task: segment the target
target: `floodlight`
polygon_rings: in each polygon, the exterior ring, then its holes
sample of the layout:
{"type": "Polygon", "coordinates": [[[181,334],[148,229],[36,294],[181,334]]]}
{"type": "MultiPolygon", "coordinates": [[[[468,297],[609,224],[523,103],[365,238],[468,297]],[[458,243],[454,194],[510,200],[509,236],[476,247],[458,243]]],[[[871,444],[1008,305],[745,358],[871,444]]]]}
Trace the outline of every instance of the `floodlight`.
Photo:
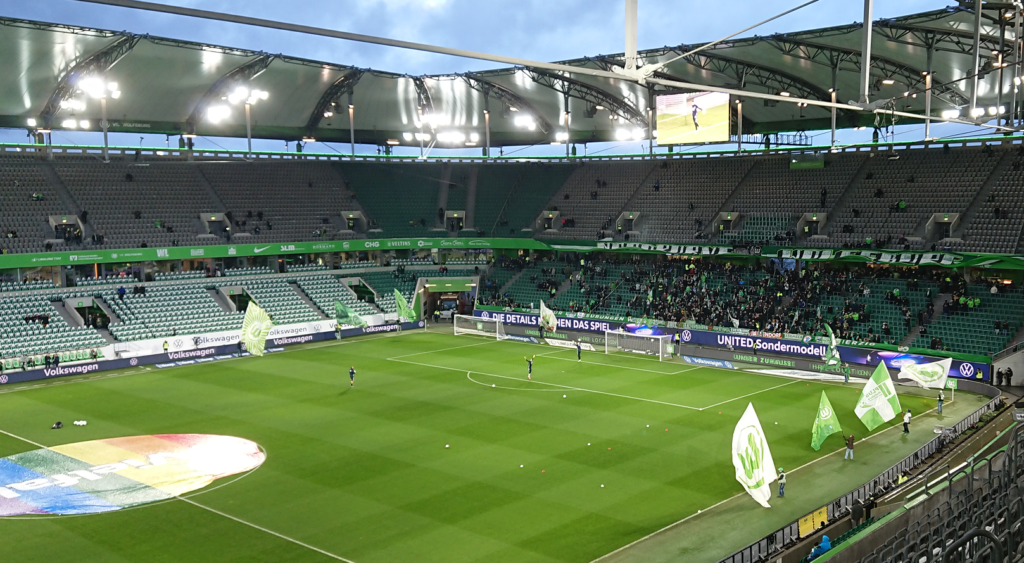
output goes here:
{"type": "Polygon", "coordinates": [[[304,137],[300,140],[305,143],[309,143],[316,142],[316,139],[312,137],[304,137]]]}
{"type": "Polygon", "coordinates": [[[105,96],[105,85],[99,77],[93,76],[89,76],[79,81],[77,85],[79,89],[94,99],[98,99],[105,96]]]}
{"type": "Polygon", "coordinates": [[[475,143],[479,141],[479,134],[475,132],[471,132],[473,133],[470,133],[469,138],[470,142],[471,142],[475,143]]]}
{"type": "Polygon", "coordinates": [[[62,122],[62,127],[69,129],[73,129],[77,127],[77,121],[73,119],[67,119],[62,122]]]}
{"type": "Polygon", "coordinates": [[[602,110],[603,110],[606,108],[602,105],[599,104],[595,106],[595,109],[599,111],[602,110]]]}
{"type": "Polygon", "coordinates": [[[385,144],[392,146],[399,145],[400,143],[398,139],[387,139],[385,144]]]}
{"type": "Polygon", "coordinates": [[[555,137],[556,141],[567,141],[569,137],[569,136],[568,132],[561,131],[563,132],[557,132],[555,137]]]}
{"type": "Polygon", "coordinates": [[[881,81],[881,83],[887,85],[891,85],[895,84],[895,80],[892,78],[886,78],[881,81]]]}
{"type": "Polygon", "coordinates": [[[960,113],[959,109],[948,109],[950,110],[945,110],[941,112],[941,117],[944,119],[955,119],[959,117],[960,113]]]}
{"type": "Polygon", "coordinates": [[[82,120],[79,122],[79,126],[84,129],[86,129],[90,128],[90,122],[87,120],[82,120]]]}
{"type": "Polygon", "coordinates": [[[424,141],[429,142],[431,139],[431,135],[428,133],[420,133],[418,132],[414,134],[414,138],[419,141],[424,141]]]}
{"type": "Polygon", "coordinates": [[[405,132],[404,134],[403,132],[403,139],[406,141],[412,141],[414,137],[413,138],[413,134],[409,132],[405,132]]]}
{"type": "Polygon", "coordinates": [[[652,132],[654,138],[658,138],[658,130],[654,129],[652,132]]]}
{"type": "Polygon", "coordinates": [[[632,139],[635,140],[640,140],[644,138],[645,134],[643,130],[644,129],[637,128],[632,131],[632,139]]]}
{"type": "Polygon", "coordinates": [[[323,115],[324,115],[325,118],[329,118],[333,116],[333,112],[328,110],[329,111],[325,111],[323,115]]]}
{"type": "Polygon", "coordinates": [[[980,107],[975,107],[977,108],[972,108],[970,112],[971,117],[979,117],[985,114],[985,109],[980,107]]]}
{"type": "Polygon", "coordinates": [[[37,120],[34,118],[28,118],[27,121],[27,125],[30,127],[35,127],[37,124],[37,120]]]}
{"type": "Polygon", "coordinates": [[[630,130],[626,129],[617,129],[615,133],[616,140],[623,141],[628,140],[631,136],[630,130]]]}
{"type": "Polygon", "coordinates": [[[787,91],[781,91],[780,90],[779,95],[785,97],[789,97],[791,94],[787,91]]]}
{"type": "Polygon", "coordinates": [[[994,106],[987,107],[987,111],[990,116],[995,116],[998,112],[998,108],[994,106]]]}
{"type": "Polygon", "coordinates": [[[536,125],[534,118],[530,115],[525,114],[514,117],[514,124],[519,127],[523,127],[533,131],[536,125]]]}
{"type": "Polygon", "coordinates": [[[249,96],[249,89],[243,86],[237,86],[235,90],[228,95],[227,100],[232,104],[236,104],[243,100],[247,99],[249,96]]]}
{"type": "Polygon", "coordinates": [[[230,108],[225,105],[217,105],[215,106],[211,106],[207,111],[207,117],[211,123],[218,123],[230,115],[230,108]]]}
{"type": "Polygon", "coordinates": [[[457,131],[450,131],[448,132],[442,132],[437,134],[437,141],[444,143],[464,143],[466,139],[465,134],[457,131]]]}

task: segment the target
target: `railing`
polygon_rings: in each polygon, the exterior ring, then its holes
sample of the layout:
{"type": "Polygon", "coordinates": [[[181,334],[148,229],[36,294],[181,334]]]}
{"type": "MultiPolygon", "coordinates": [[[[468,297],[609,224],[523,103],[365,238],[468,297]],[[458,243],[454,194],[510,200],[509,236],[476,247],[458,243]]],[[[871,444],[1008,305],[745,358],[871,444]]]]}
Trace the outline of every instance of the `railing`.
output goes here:
{"type": "MultiPolygon", "coordinates": [[[[822,145],[793,148],[758,148],[737,150],[732,143],[722,144],[720,149],[686,152],[625,154],[592,156],[535,156],[477,157],[449,156],[422,158],[417,156],[353,155],[339,153],[253,152],[219,149],[189,149],[149,147],[109,147],[108,152],[111,158],[135,159],[136,155],[146,160],[219,160],[228,159],[240,161],[346,161],[369,162],[420,163],[425,161],[506,164],[512,164],[525,161],[542,162],[616,161],[667,160],[745,156],[784,155],[827,152],[842,153],[893,151],[945,146],[962,147],[986,145],[997,146],[1020,146],[1024,141],[1021,137],[980,137],[974,138],[891,143],[870,143],[835,146],[822,145]]],[[[0,156],[30,153],[49,159],[51,155],[80,156],[92,156],[100,160],[104,151],[102,146],[72,145],[0,144],[0,156]]]]}
{"type": "MultiPolygon", "coordinates": [[[[828,521],[832,521],[846,512],[856,498],[866,499],[873,494],[879,483],[888,483],[894,480],[905,471],[911,470],[919,466],[924,460],[944,447],[950,439],[958,437],[977,422],[983,414],[993,410],[1002,399],[997,395],[984,405],[963,419],[946,432],[938,436],[867,483],[833,500],[826,505],[828,521]]],[[[751,563],[768,559],[769,555],[780,551],[782,547],[794,539],[799,538],[799,521],[795,521],[719,561],[719,563],[751,563]]]]}
{"type": "Polygon", "coordinates": [[[1012,355],[1019,351],[1024,350],[1024,342],[1018,342],[1007,347],[995,354],[992,358],[993,363],[1001,359],[1012,355]]]}

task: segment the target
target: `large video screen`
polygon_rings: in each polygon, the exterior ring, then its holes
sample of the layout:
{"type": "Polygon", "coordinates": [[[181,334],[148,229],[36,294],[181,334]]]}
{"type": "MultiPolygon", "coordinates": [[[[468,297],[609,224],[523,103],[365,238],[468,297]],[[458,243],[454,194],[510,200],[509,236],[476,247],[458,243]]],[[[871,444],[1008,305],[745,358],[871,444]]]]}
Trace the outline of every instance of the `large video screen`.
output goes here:
{"type": "Polygon", "coordinates": [[[657,144],[662,145],[691,144],[728,141],[730,133],[730,99],[729,94],[710,92],[686,93],[661,95],[656,97],[657,115],[657,144]]]}

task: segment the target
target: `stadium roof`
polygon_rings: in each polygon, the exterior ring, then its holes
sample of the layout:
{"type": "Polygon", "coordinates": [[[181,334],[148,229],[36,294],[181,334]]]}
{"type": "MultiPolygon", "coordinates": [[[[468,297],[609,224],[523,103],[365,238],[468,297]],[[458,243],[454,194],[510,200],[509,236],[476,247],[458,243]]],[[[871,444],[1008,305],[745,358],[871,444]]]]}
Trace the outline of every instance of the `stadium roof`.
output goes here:
{"type": "MultiPolygon", "coordinates": [[[[484,109],[489,109],[492,146],[549,143],[564,129],[564,101],[568,95],[571,142],[615,141],[618,130],[645,128],[655,95],[666,91],[628,81],[526,68],[504,68],[467,74],[411,76],[246,50],[122,32],[12,19],[0,19],[0,73],[9,79],[0,82],[0,126],[27,128],[33,119],[40,126],[98,129],[101,105],[78,92],[77,81],[93,74],[117,83],[124,95],[107,101],[111,131],[245,137],[244,111],[238,105],[218,124],[207,119],[206,111],[240,85],[270,92],[252,108],[252,137],[291,140],[310,136],[322,141],[349,141],[348,98],[355,107],[356,143],[419,145],[414,133],[457,133],[439,147],[484,145],[484,109]],[[529,127],[517,116],[532,115],[535,126],[529,127]],[[72,110],[69,100],[86,102],[72,110]]],[[[829,101],[829,88],[836,88],[839,103],[857,98],[860,69],[861,23],[850,25],[726,41],[666,65],[656,77],[829,101]]],[[[897,111],[924,112],[923,77],[930,68],[934,78],[932,114],[968,105],[972,83],[974,14],[966,7],[949,8],[875,22],[871,64],[872,98],[894,98],[897,111]]],[[[1011,106],[1014,94],[1013,67],[999,69],[999,60],[1013,63],[1014,28],[1012,4],[987,2],[982,14],[979,107],[1011,106]]],[[[751,99],[743,106],[744,133],[829,129],[830,109],[751,99]]],[[[698,45],[681,45],[639,52],[639,61],[650,64],[675,58],[698,45]]],[[[623,54],[563,61],[568,65],[604,69],[623,64],[623,54]]],[[[875,114],[840,109],[838,127],[873,125],[875,114]]]]}

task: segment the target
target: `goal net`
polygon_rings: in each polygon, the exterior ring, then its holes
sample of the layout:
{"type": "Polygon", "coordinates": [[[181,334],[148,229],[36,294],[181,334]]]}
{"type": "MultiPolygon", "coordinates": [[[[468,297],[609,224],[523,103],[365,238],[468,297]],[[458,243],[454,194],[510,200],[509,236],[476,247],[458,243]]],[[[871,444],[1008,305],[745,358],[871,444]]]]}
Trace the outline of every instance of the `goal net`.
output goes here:
{"type": "Polygon", "coordinates": [[[476,335],[488,337],[494,337],[498,340],[502,340],[506,338],[503,324],[499,319],[478,317],[457,314],[453,316],[454,335],[476,335]]]}
{"type": "Polygon", "coordinates": [[[660,360],[671,357],[671,335],[640,335],[626,332],[612,331],[605,331],[605,353],[626,352],[658,356],[660,360]]]}

